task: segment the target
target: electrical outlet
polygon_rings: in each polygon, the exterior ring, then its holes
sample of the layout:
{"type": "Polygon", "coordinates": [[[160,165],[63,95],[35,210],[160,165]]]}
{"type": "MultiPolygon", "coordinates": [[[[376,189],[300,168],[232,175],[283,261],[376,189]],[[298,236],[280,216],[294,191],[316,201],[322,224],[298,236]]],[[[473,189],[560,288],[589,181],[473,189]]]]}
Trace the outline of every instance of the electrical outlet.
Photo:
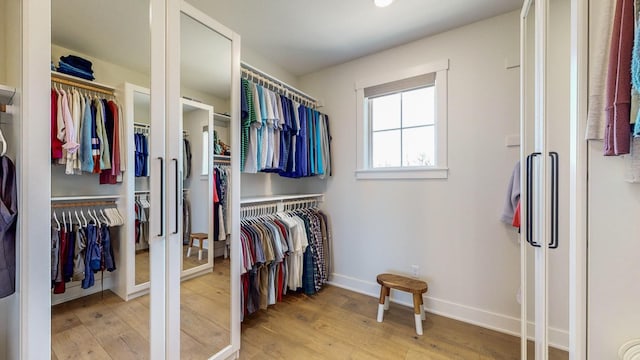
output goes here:
{"type": "Polygon", "coordinates": [[[411,265],[412,275],[412,276],[416,278],[419,277],[419,271],[420,269],[418,265],[411,265]]]}

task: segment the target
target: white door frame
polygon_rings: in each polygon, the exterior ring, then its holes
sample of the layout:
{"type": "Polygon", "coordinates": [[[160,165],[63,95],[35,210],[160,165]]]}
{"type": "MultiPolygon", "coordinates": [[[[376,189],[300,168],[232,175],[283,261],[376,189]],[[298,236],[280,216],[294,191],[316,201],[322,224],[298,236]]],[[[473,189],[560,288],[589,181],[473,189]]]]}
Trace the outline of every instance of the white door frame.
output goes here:
{"type": "Polygon", "coordinates": [[[50,223],[51,215],[50,206],[51,190],[50,161],[49,157],[50,131],[49,126],[43,126],[42,120],[50,117],[51,5],[51,1],[31,0],[22,0],[22,91],[19,95],[21,100],[20,113],[20,139],[14,140],[19,143],[16,162],[17,172],[19,209],[18,220],[18,241],[16,245],[17,267],[17,286],[16,293],[18,305],[15,311],[19,312],[19,334],[15,344],[11,344],[10,356],[28,360],[47,359],[51,357],[51,342],[50,239],[50,223]]]}
{"type": "MultiPolygon", "coordinates": [[[[588,235],[587,208],[588,201],[587,194],[587,176],[588,172],[587,155],[588,148],[585,137],[588,102],[588,0],[571,0],[570,97],[570,145],[569,228],[569,274],[570,278],[569,301],[569,352],[571,360],[587,359],[587,239],[588,235]]],[[[521,317],[526,320],[526,288],[523,288],[523,308],[521,312],[521,317]]],[[[526,360],[526,338],[521,343],[522,358],[526,360]]],[[[522,323],[521,334],[527,334],[526,321],[522,323]]],[[[532,0],[524,0],[523,9],[531,5],[532,0]]],[[[521,43],[524,39],[523,35],[525,29],[521,26],[521,43]]],[[[521,87],[525,86],[525,79],[521,76],[521,87]]],[[[526,279],[523,274],[522,281],[526,284],[526,279]]],[[[524,129],[520,136],[524,137],[524,129]]],[[[524,10],[520,17],[525,16],[524,10]]]]}
{"type": "Polygon", "coordinates": [[[587,187],[588,161],[588,144],[585,138],[588,101],[588,0],[571,0],[571,21],[570,112],[570,208],[569,271],[570,281],[569,318],[569,338],[570,360],[577,360],[587,359],[587,255],[588,226],[587,215],[588,196],[587,187]]]}

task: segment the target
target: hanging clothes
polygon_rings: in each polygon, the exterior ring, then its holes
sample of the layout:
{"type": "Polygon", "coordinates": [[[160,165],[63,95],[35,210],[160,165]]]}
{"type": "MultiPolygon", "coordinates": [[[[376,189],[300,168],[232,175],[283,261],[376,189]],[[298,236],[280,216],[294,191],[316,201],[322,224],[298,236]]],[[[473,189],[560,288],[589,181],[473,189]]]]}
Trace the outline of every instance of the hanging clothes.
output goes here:
{"type": "Polygon", "coordinates": [[[53,164],[65,165],[65,174],[69,175],[87,173],[99,174],[99,184],[115,184],[123,181],[123,173],[126,168],[126,141],[123,141],[124,125],[121,107],[112,99],[98,99],[82,93],[74,88],[67,90],[52,87],[51,92],[51,158],[53,164]]]}
{"type": "Polygon", "coordinates": [[[190,244],[190,237],[192,230],[191,207],[191,203],[188,191],[183,191],[183,244],[190,244]]]}
{"type": "Polygon", "coordinates": [[[15,293],[16,263],[16,230],[18,213],[17,190],[15,166],[10,158],[3,155],[0,159],[0,299],[15,293]]]}
{"type": "Polygon", "coordinates": [[[329,119],[326,115],[296,102],[282,95],[246,79],[241,79],[241,108],[242,112],[241,151],[241,171],[248,173],[267,172],[278,173],[280,176],[294,178],[317,176],[323,177],[331,173],[331,161],[329,119]]]}
{"type": "Polygon", "coordinates": [[[616,6],[610,51],[606,87],[606,98],[605,107],[606,117],[604,137],[604,155],[609,156],[629,154],[630,150],[630,124],[631,88],[631,65],[634,31],[634,7],[633,0],[618,0],[616,6]]]}
{"type": "Polygon", "coordinates": [[[183,153],[182,151],[183,157],[183,179],[187,179],[190,178],[191,174],[192,162],[191,143],[190,142],[187,138],[183,138],[183,153]]]}
{"type": "Polygon", "coordinates": [[[149,144],[148,135],[140,133],[134,134],[135,154],[135,177],[145,177],[149,176],[149,168],[148,164],[149,148],[148,149],[149,144]]]}
{"type": "Polygon", "coordinates": [[[302,291],[309,295],[317,293],[327,281],[330,268],[329,225],[327,216],[315,209],[305,209],[243,219],[241,225],[241,288],[241,304],[244,316],[282,300],[287,291],[302,291]]]}
{"type": "Polygon", "coordinates": [[[215,164],[214,169],[214,241],[227,240],[227,245],[228,243],[229,228],[228,219],[230,218],[228,202],[228,198],[231,170],[229,166],[215,164]]]}
{"type": "Polygon", "coordinates": [[[68,217],[63,215],[63,225],[59,229],[57,223],[51,227],[51,277],[53,294],[61,294],[65,292],[67,283],[79,280],[81,288],[86,289],[95,285],[95,273],[105,271],[112,272],[116,270],[116,260],[111,237],[111,227],[105,224],[97,224],[91,220],[86,226],[71,223],[71,212],[68,217]]]}

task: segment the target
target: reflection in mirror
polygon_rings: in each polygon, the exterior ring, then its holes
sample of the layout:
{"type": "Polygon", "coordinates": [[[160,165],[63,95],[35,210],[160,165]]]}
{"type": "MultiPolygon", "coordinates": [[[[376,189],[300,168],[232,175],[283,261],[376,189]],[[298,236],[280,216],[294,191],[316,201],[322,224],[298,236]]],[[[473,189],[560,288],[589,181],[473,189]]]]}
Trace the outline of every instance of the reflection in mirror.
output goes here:
{"type": "Polygon", "coordinates": [[[209,181],[210,163],[209,149],[211,146],[208,131],[214,110],[212,106],[183,99],[182,104],[183,178],[183,270],[187,270],[202,266],[209,269],[213,259],[209,257],[210,232],[213,204],[209,195],[211,186],[209,181]]]}
{"type": "Polygon", "coordinates": [[[51,357],[59,359],[91,358],[118,359],[142,359],[150,357],[150,298],[144,295],[149,291],[149,260],[143,256],[136,258],[136,250],[145,253],[148,228],[143,225],[133,232],[140,220],[134,216],[134,190],[149,190],[147,178],[135,179],[133,122],[149,123],[149,91],[136,93],[128,91],[132,84],[148,89],[151,82],[151,44],[150,1],[110,0],[56,0],[51,2],[51,58],[52,76],[52,109],[61,110],[52,112],[51,126],[61,142],[68,142],[51,166],[51,196],[65,199],[64,206],[74,205],[67,210],[75,215],[62,220],[66,225],[54,240],[52,248],[58,256],[59,286],[51,298],[51,357]],[[100,215],[108,203],[115,203],[119,214],[113,217],[100,215]],[[63,122],[57,117],[65,111],[63,122]]]}
{"type": "MultiPolygon", "coordinates": [[[[151,203],[149,186],[148,165],[145,161],[143,155],[136,158],[137,163],[135,171],[135,201],[134,205],[135,219],[135,284],[138,285],[150,282],[149,250],[149,211],[151,203]]],[[[150,94],[140,91],[134,91],[133,102],[134,100],[134,143],[136,147],[136,153],[141,154],[148,153],[150,130],[150,94]]]]}
{"type": "Polygon", "coordinates": [[[206,25],[183,13],[181,17],[181,71],[183,147],[183,227],[184,254],[183,259],[183,276],[196,277],[183,282],[181,288],[181,358],[208,358],[231,344],[230,329],[231,302],[230,281],[230,262],[227,250],[229,222],[227,200],[230,168],[218,163],[213,153],[222,154],[225,145],[230,144],[228,118],[217,113],[230,113],[231,81],[231,41],[206,25]]]}

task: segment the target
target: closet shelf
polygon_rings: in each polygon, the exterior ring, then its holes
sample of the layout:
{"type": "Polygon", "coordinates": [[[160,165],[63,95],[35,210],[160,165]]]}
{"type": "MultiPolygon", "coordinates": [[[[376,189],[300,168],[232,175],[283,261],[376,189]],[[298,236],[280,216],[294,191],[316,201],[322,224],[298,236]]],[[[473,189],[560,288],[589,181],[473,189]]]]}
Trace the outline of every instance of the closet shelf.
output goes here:
{"type": "Polygon", "coordinates": [[[12,87],[6,85],[0,84],[0,112],[6,112],[7,110],[7,105],[11,105],[13,100],[13,98],[16,92],[16,89],[12,87]]]}
{"type": "Polygon", "coordinates": [[[72,86],[83,89],[104,94],[110,95],[114,95],[116,91],[114,87],[107,85],[83,79],[55,71],[51,71],[51,81],[60,84],[72,86]]]}
{"type": "Polygon", "coordinates": [[[121,198],[121,195],[89,195],[85,196],[74,196],[52,197],[50,202],[71,201],[75,201],[94,200],[113,199],[113,200],[121,198]]]}
{"type": "Polygon", "coordinates": [[[248,204],[253,204],[271,202],[277,202],[282,201],[303,199],[318,198],[322,201],[324,200],[324,194],[294,194],[290,195],[278,195],[259,197],[244,198],[239,202],[243,205],[248,204]]]}
{"type": "Polygon", "coordinates": [[[218,113],[214,113],[214,120],[230,122],[231,118],[229,115],[218,113]]]}

